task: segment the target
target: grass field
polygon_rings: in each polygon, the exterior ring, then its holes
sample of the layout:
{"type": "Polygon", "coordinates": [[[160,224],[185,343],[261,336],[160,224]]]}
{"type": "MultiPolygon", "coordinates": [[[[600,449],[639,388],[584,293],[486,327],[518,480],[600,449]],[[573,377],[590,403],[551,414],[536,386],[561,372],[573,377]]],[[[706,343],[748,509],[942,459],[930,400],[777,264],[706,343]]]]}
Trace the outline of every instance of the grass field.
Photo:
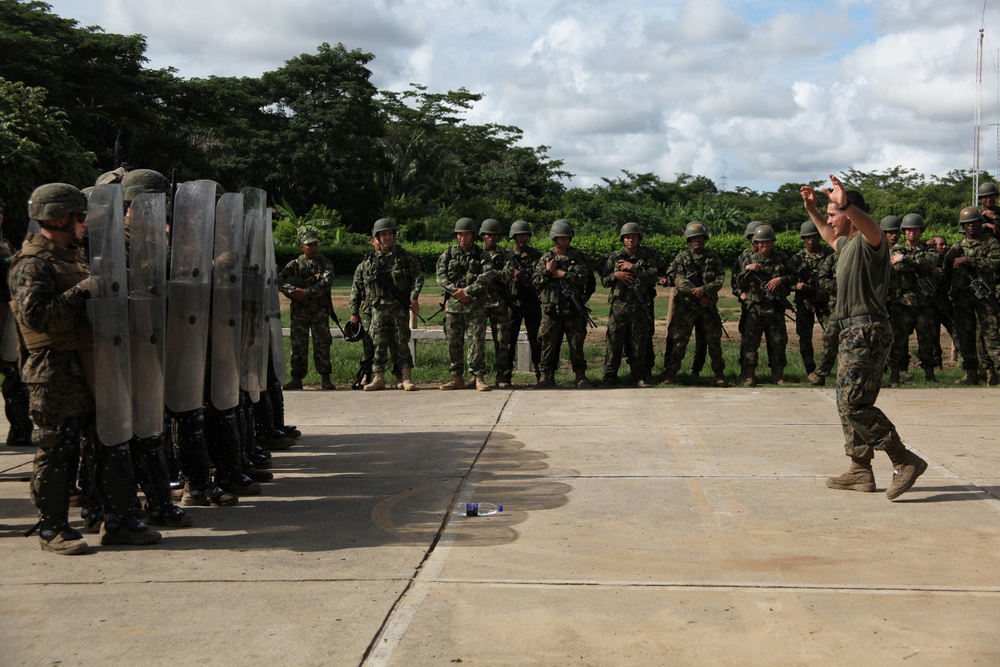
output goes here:
{"type": "MultiPolygon", "coordinates": [[[[602,379],[605,350],[604,339],[608,316],[607,289],[600,286],[588,304],[598,328],[591,329],[584,349],[588,367],[588,375],[593,382],[602,379]]],[[[428,388],[450,379],[446,341],[422,341],[418,343],[413,379],[421,388],[428,388]]],[[[740,337],[737,328],[740,312],[739,302],[730,294],[728,276],[718,306],[729,338],[723,337],[722,346],[726,367],[725,377],[732,384],[736,382],[740,367],[739,351],[740,337]]],[[[362,353],[361,345],[335,339],[331,352],[332,378],[339,389],[349,387],[358,369],[362,353]]],[[[964,373],[950,357],[951,342],[944,333],[942,341],[945,357],[944,370],[938,372],[939,383],[926,383],[916,363],[916,340],[911,337],[911,364],[912,378],[905,373],[903,387],[951,387],[964,373]]],[[[654,337],[654,348],[656,355],[655,374],[662,371],[668,304],[668,290],[660,287],[654,303],[656,326],[654,337]]],[[[807,385],[807,380],[798,349],[798,341],[792,322],[787,322],[789,331],[785,377],[789,382],[807,385]]],[[[681,383],[694,386],[711,386],[712,374],[707,362],[699,378],[689,373],[694,348],[692,335],[679,378],[681,383]]],[[[335,309],[343,323],[349,318],[348,302],[351,278],[346,276],[334,279],[332,294],[335,309]]],[[[438,309],[442,294],[429,274],[421,298],[422,313],[425,317],[438,309]]],[[[556,376],[557,384],[571,387],[573,377],[564,343],[560,369],[556,376]]],[[[535,384],[534,373],[515,372],[513,380],[516,387],[535,384]]],[[[759,380],[769,376],[766,351],[762,342],[757,376],[759,380]]],[[[445,315],[441,312],[423,328],[442,328],[445,315]]],[[[306,385],[320,383],[310,358],[310,370],[305,380],[306,385]]],[[[623,383],[631,382],[628,366],[624,361],[618,375],[623,383]]],[[[491,369],[494,359],[492,344],[487,342],[487,367],[491,369]]],[[[814,333],[814,347],[818,358],[821,347],[818,326],[814,333]]],[[[288,327],[288,309],[285,301],[282,313],[283,325],[288,327]]],[[[289,355],[289,341],[285,338],[286,369],[289,355]]],[[[494,378],[489,372],[486,379],[492,384],[494,378]]],[[[833,386],[832,376],[826,386],[833,386]]]]}

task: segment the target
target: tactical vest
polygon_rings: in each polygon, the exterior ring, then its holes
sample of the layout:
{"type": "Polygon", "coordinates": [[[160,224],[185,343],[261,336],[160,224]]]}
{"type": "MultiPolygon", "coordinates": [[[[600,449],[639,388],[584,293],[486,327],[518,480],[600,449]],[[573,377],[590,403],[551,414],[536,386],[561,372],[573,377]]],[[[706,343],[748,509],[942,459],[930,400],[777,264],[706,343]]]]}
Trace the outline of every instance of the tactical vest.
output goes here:
{"type": "MultiPolygon", "coordinates": [[[[62,294],[90,275],[90,268],[82,259],[78,248],[61,248],[39,234],[30,234],[21,250],[13,257],[10,269],[13,273],[15,265],[25,258],[32,257],[45,261],[49,266],[56,288],[57,293],[62,294]]],[[[90,321],[85,318],[78,318],[73,327],[60,331],[49,333],[36,331],[29,328],[22,319],[21,313],[12,302],[11,308],[15,315],[21,339],[27,350],[34,351],[47,348],[56,351],[87,351],[93,349],[93,334],[90,321]]]]}

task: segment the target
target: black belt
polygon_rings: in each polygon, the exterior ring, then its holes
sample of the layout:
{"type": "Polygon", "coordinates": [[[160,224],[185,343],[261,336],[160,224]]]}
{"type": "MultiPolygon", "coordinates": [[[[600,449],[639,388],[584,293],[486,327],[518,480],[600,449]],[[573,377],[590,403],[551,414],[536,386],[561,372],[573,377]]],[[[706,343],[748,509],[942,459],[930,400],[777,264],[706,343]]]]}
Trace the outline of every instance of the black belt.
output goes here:
{"type": "Polygon", "coordinates": [[[866,316],[858,316],[841,319],[837,323],[840,330],[859,324],[879,323],[884,321],[883,318],[864,315],[866,316]]]}

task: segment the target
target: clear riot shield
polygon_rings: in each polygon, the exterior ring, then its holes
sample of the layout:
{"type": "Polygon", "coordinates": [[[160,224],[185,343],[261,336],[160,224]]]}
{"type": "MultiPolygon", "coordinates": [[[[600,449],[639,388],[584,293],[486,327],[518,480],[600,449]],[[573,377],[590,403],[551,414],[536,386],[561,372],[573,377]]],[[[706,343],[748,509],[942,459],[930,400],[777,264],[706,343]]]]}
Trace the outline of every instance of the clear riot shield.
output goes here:
{"type": "Polygon", "coordinates": [[[162,193],[145,193],[136,197],[130,205],[129,248],[131,363],[133,382],[132,405],[132,428],[135,435],[142,438],[155,437],[163,431],[164,415],[164,386],[166,315],[166,195],[162,193]]]}
{"type": "Polygon", "coordinates": [[[86,303],[94,334],[94,372],[97,433],[102,443],[108,446],[115,446],[129,441],[132,436],[132,393],[128,290],[128,282],[122,190],[119,184],[95,186],[88,203],[89,249],[92,275],[97,278],[96,291],[86,303]]]}
{"type": "Polygon", "coordinates": [[[19,358],[19,342],[15,318],[9,312],[8,306],[8,315],[5,321],[0,344],[0,358],[6,362],[16,362],[19,358]]]}
{"type": "Polygon", "coordinates": [[[212,318],[211,331],[211,367],[210,398],[213,405],[220,410],[234,408],[240,401],[241,310],[242,277],[243,269],[243,194],[227,193],[221,197],[216,207],[216,217],[214,241],[212,318]]]}
{"type": "Polygon", "coordinates": [[[277,280],[277,271],[272,222],[272,208],[267,208],[265,223],[265,233],[266,269],[267,280],[265,286],[269,308],[267,312],[268,323],[270,332],[270,354],[271,364],[278,381],[283,384],[287,381],[284,357],[284,343],[280,310],[280,301],[277,280]]]}
{"type": "Polygon", "coordinates": [[[192,181],[180,185],[175,195],[171,233],[171,255],[168,288],[166,350],[165,401],[167,408],[174,412],[187,412],[203,406],[211,289],[211,270],[216,198],[216,184],[209,181],[192,181]]]}
{"type": "Polygon", "coordinates": [[[265,236],[266,192],[257,188],[244,188],[244,250],[243,273],[243,327],[241,345],[243,353],[242,358],[241,387],[250,393],[251,398],[255,403],[266,388],[267,376],[267,361],[270,334],[266,318],[268,305],[264,298],[265,272],[265,236]]]}

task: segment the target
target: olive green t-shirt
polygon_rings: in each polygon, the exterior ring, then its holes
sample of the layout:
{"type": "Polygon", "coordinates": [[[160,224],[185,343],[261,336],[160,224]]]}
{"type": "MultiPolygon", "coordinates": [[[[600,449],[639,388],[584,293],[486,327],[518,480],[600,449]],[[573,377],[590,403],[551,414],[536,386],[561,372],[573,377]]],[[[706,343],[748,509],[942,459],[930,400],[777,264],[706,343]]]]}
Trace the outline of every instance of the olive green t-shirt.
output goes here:
{"type": "Polygon", "coordinates": [[[888,318],[888,312],[885,305],[890,271],[888,242],[883,232],[881,245],[876,249],[871,247],[864,239],[862,233],[856,233],[853,237],[840,239],[836,249],[838,256],[836,269],[837,283],[837,298],[833,317],[837,320],[865,315],[877,318],[888,318]]]}

